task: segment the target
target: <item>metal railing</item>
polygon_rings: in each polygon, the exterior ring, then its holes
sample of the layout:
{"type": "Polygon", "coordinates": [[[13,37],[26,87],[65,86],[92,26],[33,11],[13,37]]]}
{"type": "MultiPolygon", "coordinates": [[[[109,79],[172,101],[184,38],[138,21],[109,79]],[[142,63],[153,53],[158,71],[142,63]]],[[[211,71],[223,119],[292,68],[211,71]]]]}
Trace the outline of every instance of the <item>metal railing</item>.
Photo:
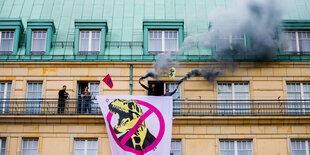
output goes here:
{"type": "MultiPolygon", "coordinates": [[[[174,100],[173,107],[173,112],[174,116],[310,116],[310,100],[174,100]]],[[[100,115],[101,113],[99,106],[96,100],[91,100],[69,99],[64,102],[57,99],[0,99],[0,115],[19,115],[23,114],[30,115],[100,115]]]]}

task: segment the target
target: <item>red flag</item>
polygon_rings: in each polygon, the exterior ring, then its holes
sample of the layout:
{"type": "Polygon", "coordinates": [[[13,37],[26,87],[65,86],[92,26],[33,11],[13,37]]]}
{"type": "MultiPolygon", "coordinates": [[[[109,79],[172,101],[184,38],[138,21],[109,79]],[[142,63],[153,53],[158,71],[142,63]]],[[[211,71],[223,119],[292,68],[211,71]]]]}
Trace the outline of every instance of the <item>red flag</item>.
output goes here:
{"type": "Polygon", "coordinates": [[[103,82],[105,82],[111,89],[113,87],[113,83],[110,75],[109,74],[107,75],[106,76],[103,80],[103,82]]]}

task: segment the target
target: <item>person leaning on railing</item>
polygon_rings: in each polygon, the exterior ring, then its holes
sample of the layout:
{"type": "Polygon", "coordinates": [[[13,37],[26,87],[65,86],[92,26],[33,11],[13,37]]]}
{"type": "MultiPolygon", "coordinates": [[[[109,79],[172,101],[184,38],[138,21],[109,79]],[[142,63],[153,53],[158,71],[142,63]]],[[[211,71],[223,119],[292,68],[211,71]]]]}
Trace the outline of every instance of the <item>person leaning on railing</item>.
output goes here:
{"type": "Polygon", "coordinates": [[[63,89],[61,89],[58,93],[59,98],[58,99],[58,113],[64,113],[65,105],[66,101],[67,97],[68,99],[69,93],[66,92],[66,87],[67,89],[66,85],[63,85],[63,89]]]}

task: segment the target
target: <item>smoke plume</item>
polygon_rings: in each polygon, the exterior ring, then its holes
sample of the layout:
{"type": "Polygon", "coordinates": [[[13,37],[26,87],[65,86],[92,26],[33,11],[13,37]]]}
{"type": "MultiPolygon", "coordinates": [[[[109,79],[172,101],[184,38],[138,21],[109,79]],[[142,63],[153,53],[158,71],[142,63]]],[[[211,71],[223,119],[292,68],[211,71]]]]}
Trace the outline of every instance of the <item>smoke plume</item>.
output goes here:
{"type": "Polygon", "coordinates": [[[139,79],[141,80],[145,79],[149,77],[151,77],[155,79],[156,79],[160,76],[159,75],[152,72],[153,71],[148,70],[146,75],[143,76],[139,79]]]}
{"type": "Polygon", "coordinates": [[[212,70],[214,69],[209,70],[205,68],[201,69],[194,69],[190,72],[189,72],[178,82],[178,86],[179,85],[183,82],[191,77],[203,77],[210,82],[214,82],[214,81],[217,77],[223,73],[223,71],[221,70],[212,70]]]}
{"type": "Polygon", "coordinates": [[[236,4],[230,8],[217,8],[209,15],[210,23],[210,27],[209,32],[190,36],[186,38],[183,44],[184,45],[181,51],[185,51],[189,49],[198,47],[211,48],[216,47],[216,52],[215,57],[218,62],[234,62],[246,58],[247,60],[263,62],[267,61],[271,61],[281,45],[281,40],[278,33],[279,27],[281,23],[282,14],[284,10],[284,5],[285,1],[275,0],[238,0],[236,4]]]}

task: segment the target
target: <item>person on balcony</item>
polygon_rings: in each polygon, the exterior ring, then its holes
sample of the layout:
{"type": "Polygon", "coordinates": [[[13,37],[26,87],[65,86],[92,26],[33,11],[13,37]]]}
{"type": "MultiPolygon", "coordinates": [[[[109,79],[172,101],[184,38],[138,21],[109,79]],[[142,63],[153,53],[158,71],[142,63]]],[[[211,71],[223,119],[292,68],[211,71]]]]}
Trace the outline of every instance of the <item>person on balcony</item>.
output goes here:
{"type": "Polygon", "coordinates": [[[142,87],[148,91],[148,95],[151,96],[160,96],[155,84],[154,83],[150,86],[152,87],[148,87],[141,83],[141,79],[140,78],[139,83],[142,87]]]}
{"type": "Polygon", "coordinates": [[[179,85],[177,85],[176,89],[174,91],[170,92],[169,88],[166,88],[166,92],[165,92],[164,96],[173,96],[176,92],[179,87],[179,85]]]}
{"type": "Polygon", "coordinates": [[[87,113],[91,113],[91,99],[92,95],[90,91],[89,93],[89,89],[87,85],[84,90],[81,94],[82,100],[82,113],[86,114],[87,113]]]}
{"type": "Polygon", "coordinates": [[[67,89],[66,85],[63,85],[63,89],[61,89],[58,93],[58,112],[59,114],[63,114],[64,112],[66,101],[67,97],[68,99],[69,93],[66,92],[66,87],[67,89]]]}

